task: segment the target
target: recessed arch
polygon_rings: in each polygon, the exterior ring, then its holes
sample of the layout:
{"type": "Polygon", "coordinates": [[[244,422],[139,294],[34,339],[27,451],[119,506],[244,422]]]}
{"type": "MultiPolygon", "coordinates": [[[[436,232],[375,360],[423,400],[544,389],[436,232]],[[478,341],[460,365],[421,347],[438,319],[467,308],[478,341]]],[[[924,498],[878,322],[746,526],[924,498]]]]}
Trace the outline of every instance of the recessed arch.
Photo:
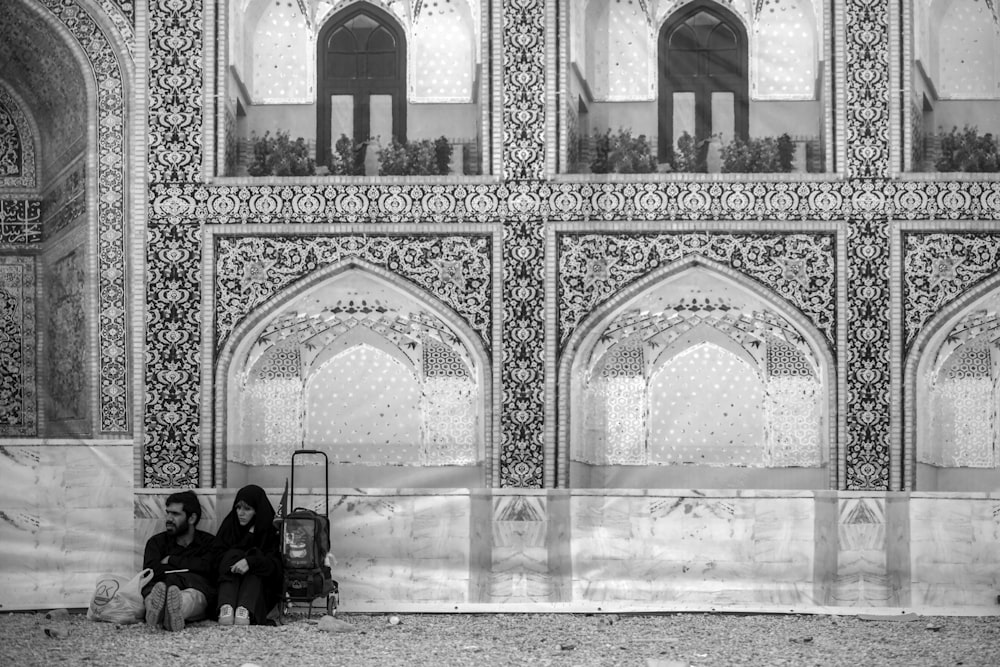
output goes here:
{"type": "MultiPolygon", "coordinates": [[[[80,384],[72,416],[53,424],[52,370],[41,370],[30,382],[48,384],[37,395],[43,397],[34,434],[47,437],[78,436],[123,437],[134,432],[133,416],[141,408],[140,378],[132,374],[137,355],[130,341],[139,321],[129,304],[136,303],[143,283],[134,252],[136,233],[140,234],[146,205],[138,206],[135,224],[125,229],[125,210],[131,203],[134,180],[126,176],[131,154],[132,109],[127,103],[134,66],[122,36],[106,14],[86,2],[38,3],[16,0],[4,4],[4,19],[18,23],[0,41],[26,58],[38,53],[43,60],[28,66],[4,53],[0,76],[22,103],[22,111],[32,120],[35,139],[35,188],[44,195],[45,189],[60,187],[60,179],[73,180],[80,193],[66,218],[72,223],[73,234],[55,234],[52,228],[44,236],[41,253],[32,253],[44,273],[53,275],[53,264],[72,265],[65,273],[86,275],[86,284],[76,280],[73,310],[82,314],[72,324],[73,341],[50,321],[40,323],[38,336],[43,364],[72,354],[77,375],[62,385],[80,384]]],[[[48,291],[55,281],[50,280],[44,289],[48,291]]]]}
{"type": "MultiPolygon", "coordinates": [[[[950,339],[961,322],[983,306],[992,305],[1000,311],[1000,272],[985,279],[941,308],[935,316],[929,319],[917,334],[905,356],[903,386],[903,439],[891,453],[891,460],[901,462],[891,470],[890,489],[935,491],[936,488],[921,489],[918,477],[918,452],[925,439],[931,436],[922,429],[930,423],[933,398],[933,382],[937,370],[948,360],[938,358],[945,343],[954,346],[949,355],[959,352],[965,345],[950,339]]],[[[1000,481],[1000,468],[994,468],[995,475],[989,474],[986,483],[989,488],[964,490],[993,490],[1000,481]]],[[[995,413],[999,374],[994,366],[992,379],[994,396],[989,410],[995,413]]],[[[969,482],[984,475],[967,475],[969,482]]],[[[975,342],[974,336],[969,342],[975,342]]]]}
{"type": "MultiPolygon", "coordinates": [[[[212,442],[212,458],[203,457],[204,474],[215,481],[224,478],[230,437],[235,423],[232,418],[240,373],[250,349],[279,317],[286,316],[294,308],[320,308],[324,299],[329,300],[330,295],[355,290],[361,293],[356,304],[345,306],[352,311],[359,309],[371,316],[370,329],[377,334],[393,328],[400,335],[412,335],[433,345],[438,341],[462,348],[456,359],[467,360],[461,363],[468,380],[467,386],[476,389],[472,399],[475,412],[475,466],[482,469],[477,475],[479,486],[490,485],[493,476],[492,416],[488,407],[492,398],[489,380],[492,376],[488,355],[479,337],[460,316],[433,295],[386,270],[354,257],[336,263],[305,276],[276,294],[255,309],[235,328],[220,350],[215,374],[212,409],[214,423],[203,429],[206,443],[212,442]],[[404,303],[417,315],[386,323],[378,318],[382,314],[395,312],[387,303],[404,303]],[[375,294],[377,298],[364,297],[375,294]]],[[[342,343],[327,353],[323,343],[317,342],[312,352],[305,348],[299,361],[303,368],[321,365],[348,349],[342,343]]],[[[429,363],[407,349],[406,354],[392,353],[396,361],[418,365],[429,363]]],[[[368,344],[374,341],[365,335],[344,332],[348,336],[345,340],[368,344]]],[[[431,413],[444,415],[431,396],[423,399],[431,403],[431,413]]],[[[332,332],[341,323],[326,319],[332,332]]],[[[434,382],[425,382],[425,390],[434,388],[434,382]]],[[[430,434],[438,433],[441,429],[428,428],[430,434]]],[[[324,322],[313,314],[311,322],[324,322]]],[[[375,349],[380,346],[377,342],[370,348],[375,349]]]]}
{"type": "MultiPolygon", "coordinates": [[[[698,255],[689,255],[649,273],[594,310],[571,334],[557,361],[557,436],[549,459],[552,463],[552,476],[557,486],[564,487],[571,483],[571,458],[575,447],[579,445],[583,426],[583,386],[581,382],[597,348],[608,343],[609,326],[633,307],[652,320],[655,308],[643,309],[647,304],[643,301],[674,287],[691,293],[690,284],[705,284],[713,295],[731,294],[747,303],[755,303],[781,316],[788,326],[778,325],[774,331],[761,333],[793,341],[808,351],[813,360],[812,369],[821,392],[817,402],[822,425],[819,429],[821,464],[829,468],[823,475],[830,487],[840,486],[841,455],[835,433],[836,393],[832,383],[835,377],[833,353],[820,330],[795,307],[763,285],[733,269],[698,255]]],[[[629,316],[621,331],[637,330],[636,318],[629,316]]],[[[766,363],[766,355],[757,353],[758,364],[766,363]]]]}

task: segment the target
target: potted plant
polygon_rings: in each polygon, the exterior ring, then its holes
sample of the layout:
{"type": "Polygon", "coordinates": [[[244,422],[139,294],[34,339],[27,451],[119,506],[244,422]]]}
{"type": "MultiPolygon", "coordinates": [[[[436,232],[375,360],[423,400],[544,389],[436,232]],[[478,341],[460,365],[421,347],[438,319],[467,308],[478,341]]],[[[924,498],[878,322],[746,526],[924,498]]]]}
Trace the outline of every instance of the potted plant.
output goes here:
{"type": "Polygon", "coordinates": [[[330,155],[327,165],[330,175],[364,175],[364,157],[366,145],[346,136],[342,133],[330,155]]]}
{"type": "Polygon", "coordinates": [[[620,129],[613,135],[609,128],[604,134],[594,133],[594,158],[590,164],[591,173],[649,173],[657,171],[657,161],[653,154],[649,143],[645,135],[640,135],[633,137],[630,129],[620,129]]]}
{"type": "Polygon", "coordinates": [[[379,175],[446,175],[450,170],[449,166],[453,150],[452,146],[446,137],[442,136],[435,140],[426,139],[412,142],[400,142],[394,137],[389,145],[378,150],[379,175]]]}
{"type": "Polygon", "coordinates": [[[707,172],[707,163],[708,149],[712,136],[698,141],[685,130],[677,140],[677,148],[670,147],[667,157],[667,161],[671,171],[685,173],[702,173],[707,172]]]}
{"type": "Polygon", "coordinates": [[[268,130],[263,136],[251,135],[252,154],[253,158],[247,172],[252,176],[292,176],[313,175],[315,171],[315,161],[310,157],[308,146],[302,136],[292,142],[287,131],[278,130],[272,138],[268,130]]]}
{"type": "Polygon", "coordinates": [[[771,137],[742,139],[738,137],[721,148],[720,153],[722,160],[722,173],[786,173],[791,171],[794,152],[794,143],[786,132],[777,138],[771,137]]]}
{"type": "Polygon", "coordinates": [[[965,126],[960,132],[956,126],[947,134],[940,136],[940,155],[934,164],[936,170],[942,172],[1000,172],[1000,148],[994,135],[990,132],[980,136],[977,126],[965,126]]]}

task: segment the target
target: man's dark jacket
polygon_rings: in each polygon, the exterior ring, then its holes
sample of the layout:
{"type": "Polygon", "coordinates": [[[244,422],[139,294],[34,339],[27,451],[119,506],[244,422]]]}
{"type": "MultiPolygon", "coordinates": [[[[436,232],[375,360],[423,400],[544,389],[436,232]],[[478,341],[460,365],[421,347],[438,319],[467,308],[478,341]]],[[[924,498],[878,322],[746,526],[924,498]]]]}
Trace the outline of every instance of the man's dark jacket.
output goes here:
{"type": "Polygon", "coordinates": [[[212,570],[213,554],[212,548],[214,536],[204,531],[195,530],[193,541],[187,546],[180,546],[173,537],[166,532],[157,533],[147,541],[144,553],[143,568],[153,569],[154,577],[143,589],[143,596],[147,595],[155,583],[163,581],[169,586],[175,585],[181,588],[193,588],[202,592],[211,603],[216,591],[214,574],[212,570]],[[169,556],[167,564],[161,562],[165,556],[169,556]],[[167,573],[175,570],[188,570],[184,572],[167,573]]]}

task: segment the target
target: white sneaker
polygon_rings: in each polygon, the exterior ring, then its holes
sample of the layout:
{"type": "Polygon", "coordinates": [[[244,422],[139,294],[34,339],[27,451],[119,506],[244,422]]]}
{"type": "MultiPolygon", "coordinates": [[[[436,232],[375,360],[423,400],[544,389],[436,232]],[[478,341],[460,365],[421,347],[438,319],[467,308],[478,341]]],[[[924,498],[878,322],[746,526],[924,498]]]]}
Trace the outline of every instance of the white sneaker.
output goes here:
{"type": "Polygon", "coordinates": [[[220,608],[218,621],[219,625],[232,626],[234,622],[234,611],[232,605],[225,604],[220,608]]]}
{"type": "Polygon", "coordinates": [[[235,618],[233,624],[237,626],[246,626],[250,625],[250,618],[248,610],[241,606],[236,608],[235,614],[235,618]]]}

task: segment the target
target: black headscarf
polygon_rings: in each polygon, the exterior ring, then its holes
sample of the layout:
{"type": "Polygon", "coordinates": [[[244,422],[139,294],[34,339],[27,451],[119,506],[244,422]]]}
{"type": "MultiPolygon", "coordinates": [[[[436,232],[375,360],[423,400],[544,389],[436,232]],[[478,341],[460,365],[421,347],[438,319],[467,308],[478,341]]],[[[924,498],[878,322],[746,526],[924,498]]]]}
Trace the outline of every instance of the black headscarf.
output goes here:
{"type": "Polygon", "coordinates": [[[264,490],[256,485],[248,485],[239,490],[234,501],[232,509],[223,521],[217,533],[217,538],[229,547],[240,546],[244,548],[261,547],[266,539],[274,532],[274,523],[275,512],[264,490]],[[240,526],[235,506],[241,501],[255,509],[255,516],[247,526],[240,526]],[[255,529],[250,533],[251,527],[255,529]]]}

